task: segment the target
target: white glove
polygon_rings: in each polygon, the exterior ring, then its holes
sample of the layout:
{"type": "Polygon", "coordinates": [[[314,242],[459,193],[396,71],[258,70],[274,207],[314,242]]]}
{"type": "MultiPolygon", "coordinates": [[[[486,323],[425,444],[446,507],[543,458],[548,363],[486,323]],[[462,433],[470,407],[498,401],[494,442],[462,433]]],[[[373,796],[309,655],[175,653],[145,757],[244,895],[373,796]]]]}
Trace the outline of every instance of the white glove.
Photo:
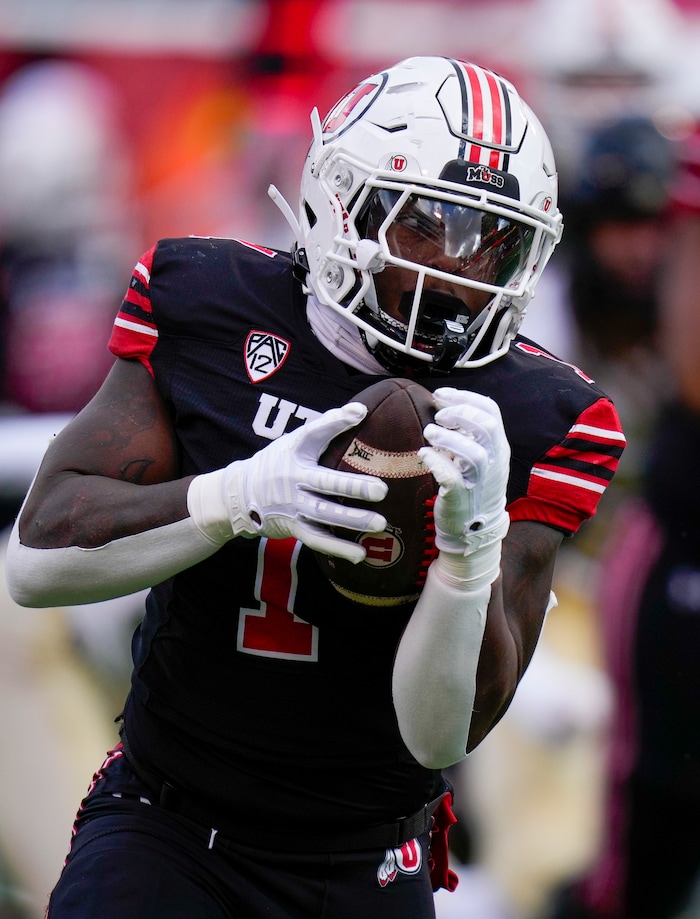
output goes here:
{"type": "Polygon", "coordinates": [[[379,513],[334,502],[327,497],[340,496],[372,502],[383,500],[387,490],[386,484],[377,477],[333,470],[318,465],[318,459],[334,437],[358,424],[366,415],[367,407],[360,403],[354,402],[328,411],[294,431],[277,439],[248,459],[233,462],[223,469],[195,477],[188,490],[188,510],[198,528],[212,541],[222,544],[233,536],[264,536],[275,539],[294,537],[316,551],[340,557],[356,563],[364,559],[365,551],[359,544],[331,535],[328,528],[332,526],[363,532],[381,532],[386,526],[386,519],[379,513]]]}
{"type": "Polygon", "coordinates": [[[424,436],[431,446],[420,450],[421,459],[440,485],[434,509],[437,547],[443,553],[464,558],[497,543],[500,557],[500,544],[508,529],[509,519],[506,509],[506,489],[509,475],[510,451],[498,405],[491,399],[480,394],[446,387],[434,391],[436,407],[435,423],[425,427],[424,436]]]}

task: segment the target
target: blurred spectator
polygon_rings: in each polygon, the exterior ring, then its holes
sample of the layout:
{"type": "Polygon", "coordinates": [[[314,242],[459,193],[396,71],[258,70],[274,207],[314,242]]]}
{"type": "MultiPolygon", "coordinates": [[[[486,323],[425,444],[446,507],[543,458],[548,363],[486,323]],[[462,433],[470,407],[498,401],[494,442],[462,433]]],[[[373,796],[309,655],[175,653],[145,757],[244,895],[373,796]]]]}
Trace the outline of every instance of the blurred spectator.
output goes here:
{"type": "MultiPolygon", "coordinates": [[[[119,98],[98,72],[70,60],[47,59],[21,66],[0,89],[0,528],[11,523],[48,442],[96,390],[111,362],[105,345],[110,334],[115,303],[121,298],[125,266],[130,263],[137,230],[132,220],[128,147],[121,132],[119,98]]],[[[111,682],[126,679],[125,663],[113,651],[115,631],[132,627],[136,606],[98,610],[92,632],[69,610],[44,610],[37,614],[19,614],[3,588],[0,592],[0,721],[4,735],[0,751],[0,914],[36,919],[65,850],[65,826],[74,813],[76,795],[84,793],[86,770],[109,740],[103,724],[111,682]],[[47,788],[47,767],[53,777],[47,788]]]]}
{"type": "Polygon", "coordinates": [[[561,357],[584,367],[613,397],[628,435],[628,445],[614,493],[620,495],[623,487],[637,481],[649,432],[659,407],[671,393],[666,365],[658,345],[658,295],[660,270],[668,245],[667,196],[674,146],[649,117],[638,115],[614,119],[591,131],[572,185],[564,189],[562,208],[567,226],[556,262],[521,330],[561,357]]]}
{"type": "MultiPolygon", "coordinates": [[[[0,429],[9,416],[43,413],[73,414],[94,394],[109,365],[104,345],[110,333],[113,304],[118,301],[129,242],[135,233],[130,208],[130,160],[120,127],[118,98],[110,85],[92,69],[72,61],[47,59],[22,66],[3,85],[0,94],[0,429]]],[[[0,505],[0,525],[11,523],[26,486],[15,494],[3,489],[0,505]]],[[[15,419],[11,422],[14,440],[22,436],[15,419]]]]}
{"type": "Polygon", "coordinates": [[[612,521],[607,551],[603,554],[600,608],[607,666],[615,691],[615,712],[611,730],[603,842],[598,859],[584,877],[558,894],[549,914],[554,919],[674,919],[698,915],[700,870],[700,688],[700,492],[696,470],[700,439],[700,144],[700,130],[681,152],[680,164],[673,187],[673,221],[666,227],[667,247],[658,302],[662,348],[674,386],[673,398],[665,405],[655,423],[639,494],[630,496],[612,521]]]}
{"type": "Polygon", "coordinates": [[[0,95],[0,300],[3,327],[1,381],[5,409],[36,412],[69,412],[77,410],[94,392],[105,372],[104,343],[108,334],[129,232],[129,163],[119,128],[117,100],[110,87],[93,71],[72,61],[45,60],[22,67],[5,84],[0,95]]]}

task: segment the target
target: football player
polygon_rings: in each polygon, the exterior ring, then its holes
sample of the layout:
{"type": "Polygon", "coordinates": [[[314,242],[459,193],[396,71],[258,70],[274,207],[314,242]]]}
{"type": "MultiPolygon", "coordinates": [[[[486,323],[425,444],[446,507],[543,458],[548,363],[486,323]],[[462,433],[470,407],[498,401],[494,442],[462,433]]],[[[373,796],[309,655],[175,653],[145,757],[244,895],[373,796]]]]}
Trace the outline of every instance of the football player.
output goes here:
{"type": "Polygon", "coordinates": [[[100,767],[80,808],[66,865],[49,902],[48,917],[266,917],[433,917],[433,888],[455,885],[445,860],[451,796],[440,770],[462,759],[501,719],[533,654],[551,597],[552,574],[560,542],[592,515],[617,466],[625,442],[614,406],[584,373],[517,335],[519,322],[561,233],[555,165],[543,126],[507,80],[475,64],[439,57],[416,57],[370,76],[340,101],[323,121],[315,110],[298,214],[271,189],[297,236],[291,254],[229,238],[161,239],[137,264],[110,339],[116,363],[96,397],[52,442],[11,536],[7,570],[13,597],[24,606],[86,603],[152,586],[143,620],[133,639],[133,683],[122,714],[121,740],[100,767]],[[320,572],[314,550],[362,564],[361,535],[387,525],[373,506],[386,492],[378,478],[319,468],[318,459],[333,436],[358,424],[366,410],[353,397],[384,375],[410,377],[433,391],[437,412],[421,455],[441,487],[434,508],[436,554],[418,602],[380,611],[341,598],[320,572]],[[357,533],[357,541],[332,535],[334,524],[357,533]],[[340,503],[339,495],[360,499],[361,509],[340,503]]]}

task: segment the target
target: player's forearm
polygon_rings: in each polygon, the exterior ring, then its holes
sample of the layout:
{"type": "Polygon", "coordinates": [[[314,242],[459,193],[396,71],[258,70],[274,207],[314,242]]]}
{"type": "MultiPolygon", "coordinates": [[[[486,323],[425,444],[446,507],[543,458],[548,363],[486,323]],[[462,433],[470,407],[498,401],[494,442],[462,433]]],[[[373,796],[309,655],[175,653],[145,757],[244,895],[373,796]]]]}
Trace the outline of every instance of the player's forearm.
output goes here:
{"type": "Polygon", "coordinates": [[[98,547],[86,548],[74,546],[43,549],[28,547],[21,543],[17,526],[13,528],[9,539],[6,560],[6,576],[10,595],[20,606],[41,607],[85,604],[127,595],[159,583],[213,554],[219,547],[211,543],[197,528],[191,518],[187,517],[179,521],[108,542],[98,547]]]}
{"type": "Polygon", "coordinates": [[[6,574],[10,594],[19,605],[37,607],[83,604],[125,595],[156,584],[211,555],[221,545],[201,533],[187,513],[186,492],[189,480],[150,486],[137,486],[93,476],[79,477],[74,476],[35,505],[31,490],[25,510],[11,532],[7,547],[6,574]]]}
{"type": "Polygon", "coordinates": [[[101,546],[110,541],[170,524],[188,516],[187,493],[192,477],[151,485],[139,485],[102,476],[65,473],[51,477],[51,481],[39,478],[30,490],[19,518],[20,539],[24,545],[37,548],[53,548],[73,546],[92,548],[101,546]]]}
{"type": "Polygon", "coordinates": [[[491,573],[471,579],[453,578],[450,571],[441,564],[443,555],[430,568],[426,585],[399,644],[393,675],[394,704],[402,736],[409,750],[420,763],[430,768],[443,768],[461,760],[466,755],[477,688],[477,671],[492,590],[491,580],[497,576],[500,543],[486,549],[494,561],[486,567],[491,573]]]}
{"type": "Polygon", "coordinates": [[[515,522],[503,542],[501,564],[502,578],[494,584],[477,672],[477,694],[470,728],[468,752],[475,748],[504,715],[536,648],[547,611],[557,603],[551,588],[556,552],[562,538],[561,534],[545,525],[526,522],[515,522]]]}

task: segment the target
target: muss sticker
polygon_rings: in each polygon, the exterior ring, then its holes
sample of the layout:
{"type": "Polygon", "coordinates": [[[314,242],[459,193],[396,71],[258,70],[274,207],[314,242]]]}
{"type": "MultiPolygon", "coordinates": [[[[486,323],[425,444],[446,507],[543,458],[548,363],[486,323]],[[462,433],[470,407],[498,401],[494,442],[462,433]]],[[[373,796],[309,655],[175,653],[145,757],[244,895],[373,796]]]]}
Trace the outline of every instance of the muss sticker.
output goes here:
{"type": "Polygon", "coordinates": [[[254,330],[249,333],[245,345],[245,364],[248,375],[252,382],[256,383],[269,377],[281,367],[285,360],[291,347],[289,342],[277,336],[270,333],[254,330]]]}

